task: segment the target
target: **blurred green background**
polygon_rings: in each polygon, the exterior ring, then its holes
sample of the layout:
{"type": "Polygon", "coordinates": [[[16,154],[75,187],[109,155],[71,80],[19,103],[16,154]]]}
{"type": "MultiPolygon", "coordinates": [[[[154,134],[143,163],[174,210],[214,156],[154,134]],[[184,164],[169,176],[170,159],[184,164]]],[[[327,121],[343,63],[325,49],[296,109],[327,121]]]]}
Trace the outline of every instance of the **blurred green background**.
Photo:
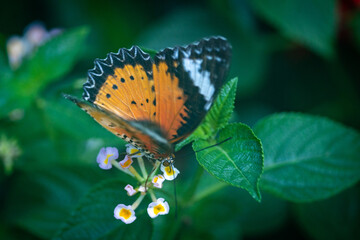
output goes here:
{"type": "MultiPolygon", "coordinates": [[[[0,158],[4,164],[0,164],[0,210],[1,216],[0,239],[46,239],[51,238],[85,192],[99,180],[107,178],[117,173],[104,173],[96,168],[95,158],[100,148],[111,145],[122,146],[122,142],[103,129],[85,114],[61,96],[64,92],[81,97],[83,83],[86,79],[87,70],[93,67],[94,58],[104,58],[108,52],[117,52],[119,48],[137,45],[149,49],[159,50],[166,47],[186,44],[210,35],[223,35],[233,44],[233,55],[230,76],[239,78],[234,115],[232,121],[239,121],[252,126],[261,118],[272,113],[286,111],[302,112],[328,117],[356,129],[360,129],[360,71],[360,0],[339,1],[331,0],[233,0],[132,1],[38,0],[30,1],[14,0],[1,5],[0,15],[0,158]],[[48,31],[57,27],[64,32],[28,54],[18,68],[10,67],[8,61],[7,41],[14,35],[22,36],[27,26],[36,21],[41,22],[48,31]]],[[[209,218],[205,209],[212,208],[218,202],[224,201],[223,196],[233,192],[227,188],[188,212],[195,211],[198,218],[185,218],[180,239],[208,237],[208,239],[226,237],[233,239],[283,239],[291,237],[297,239],[351,239],[359,236],[360,216],[360,193],[358,185],[330,199],[310,204],[292,204],[263,193],[263,203],[258,204],[240,189],[236,194],[237,203],[231,202],[237,211],[226,210],[216,231],[210,230],[214,223],[205,224],[201,219],[209,218]]],[[[177,163],[184,176],[191,175],[193,166],[197,164],[187,153],[192,151],[188,146],[177,154],[177,163]]]]}

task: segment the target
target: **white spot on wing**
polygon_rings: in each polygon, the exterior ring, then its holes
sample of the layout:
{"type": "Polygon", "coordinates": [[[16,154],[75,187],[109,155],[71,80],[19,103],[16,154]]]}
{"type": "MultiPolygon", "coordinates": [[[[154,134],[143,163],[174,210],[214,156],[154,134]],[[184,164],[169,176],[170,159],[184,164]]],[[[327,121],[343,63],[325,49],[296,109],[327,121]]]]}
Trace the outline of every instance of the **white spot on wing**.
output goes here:
{"type": "Polygon", "coordinates": [[[199,87],[200,92],[204,97],[207,102],[204,107],[207,111],[210,108],[212,100],[213,95],[215,91],[215,86],[211,83],[210,78],[210,72],[201,69],[202,59],[195,59],[183,58],[183,64],[185,71],[187,71],[195,86],[199,87]],[[200,73],[200,76],[196,75],[200,73]]]}

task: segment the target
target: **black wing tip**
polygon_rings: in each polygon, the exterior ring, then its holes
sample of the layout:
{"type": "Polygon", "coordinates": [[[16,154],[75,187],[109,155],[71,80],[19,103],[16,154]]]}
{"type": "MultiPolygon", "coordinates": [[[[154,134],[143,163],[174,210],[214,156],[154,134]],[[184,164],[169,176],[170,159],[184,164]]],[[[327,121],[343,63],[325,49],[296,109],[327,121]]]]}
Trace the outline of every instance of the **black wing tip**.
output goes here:
{"type": "Polygon", "coordinates": [[[187,45],[183,46],[168,47],[163,49],[156,54],[155,59],[156,63],[158,61],[165,60],[169,56],[174,60],[178,59],[178,54],[181,52],[183,56],[190,55],[198,57],[205,52],[209,53],[213,51],[219,52],[223,52],[224,57],[230,59],[232,54],[232,46],[228,40],[224,37],[220,35],[216,35],[214,36],[205,37],[197,41],[193,42],[187,45]]]}
{"type": "Polygon", "coordinates": [[[104,68],[111,68],[115,67],[120,63],[125,64],[129,62],[131,64],[130,60],[137,61],[141,60],[143,61],[147,61],[151,58],[149,54],[144,52],[141,48],[135,45],[128,49],[126,48],[120,48],[117,53],[111,52],[107,54],[106,58],[102,59],[96,58],[94,61],[94,68],[88,70],[88,75],[90,74],[97,75],[101,75],[105,73],[104,68]]]}

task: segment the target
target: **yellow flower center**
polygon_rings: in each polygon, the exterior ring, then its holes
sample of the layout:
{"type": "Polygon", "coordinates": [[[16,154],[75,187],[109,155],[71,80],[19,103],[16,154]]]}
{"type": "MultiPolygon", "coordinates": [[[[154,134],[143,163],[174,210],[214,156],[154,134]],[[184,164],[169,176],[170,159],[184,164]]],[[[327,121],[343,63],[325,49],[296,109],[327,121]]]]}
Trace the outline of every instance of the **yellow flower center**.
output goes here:
{"type": "Polygon", "coordinates": [[[130,154],[133,155],[131,154],[138,153],[134,155],[141,155],[141,154],[138,149],[137,149],[134,148],[130,150],[130,154]]]}
{"type": "Polygon", "coordinates": [[[168,175],[173,175],[173,170],[171,166],[167,166],[166,168],[165,166],[165,171],[167,174],[168,175]]]}
{"type": "Polygon", "coordinates": [[[119,213],[119,216],[124,218],[126,220],[131,217],[131,211],[127,209],[123,208],[122,208],[119,213]]]}
{"type": "Polygon", "coordinates": [[[113,156],[115,154],[107,154],[107,156],[105,160],[104,161],[104,162],[107,166],[109,159],[109,157],[113,156]]]}
{"type": "Polygon", "coordinates": [[[154,183],[156,183],[157,182],[159,178],[156,176],[154,178],[154,183]]]}
{"type": "Polygon", "coordinates": [[[160,212],[165,212],[165,209],[162,204],[159,204],[155,206],[154,208],[154,212],[157,216],[160,212]]]}
{"type": "Polygon", "coordinates": [[[130,157],[124,162],[121,162],[121,166],[124,168],[128,168],[132,163],[132,161],[130,157]]]}

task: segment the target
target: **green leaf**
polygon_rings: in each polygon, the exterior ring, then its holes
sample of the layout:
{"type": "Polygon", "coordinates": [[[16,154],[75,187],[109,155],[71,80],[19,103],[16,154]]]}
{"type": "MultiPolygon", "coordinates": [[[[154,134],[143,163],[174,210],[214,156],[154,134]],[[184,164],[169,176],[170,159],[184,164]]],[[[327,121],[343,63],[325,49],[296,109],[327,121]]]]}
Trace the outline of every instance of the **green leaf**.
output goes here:
{"type": "Polygon", "coordinates": [[[258,183],[263,167],[263,154],[260,140],[256,137],[250,128],[243,124],[238,123],[234,124],[230,124],[220,131],[218,139],[218,143],[231,137],[231,139],[220,144],[203,150],[200,150],[214,144],[215,142],[198,139],[193,144],[194,151],[199,151],[196,155],[198,162],[210,173],[219,179],[232,185],[247,190],[256,201],[260,201],[261,197],[258,187],[258,183]]]}
{"type": "Polygon", "coordinates": [[[325,118],[296,113],[283,113],[273,115],[264,119],[257,123],[254,129],[255,134],[260,138],[263,144],[265,157],[264,164],[264,171],[260,183],[262,188],[276,195],[291,201],[298,202],[308,202],[327,198],[356,183],[360,178],[360,163],[359,159],[360,151],[360,137],[359,133],[338,123],[325,118]]]}
{"type": "Polygon", "coordinates": [[[276,27],[286,36],[296,41],[301,42],[325,57],[331,57],[334,53],[333,45],[335,40],[337,30],[336,29],[337,25],[336,4],[336,0],[256,0],[254,1],[250,1],[253,5],[256,11],[268,21],[276,27]]]}
{"type": "Polygon", "coordinates": [[[26,74],[30,78],[28,83],[30,88],[41,88],[47,83],[67,73],[75,63],[84,47],[85,40],[89,32],[89,29],[85,27],[81,27],[69,30],[53,38],[38,48],[33,57],[28,60],[21,68],[20,71],[26,74]]]}
{"type": "Polygon", "coordinates": [[[123,189],[128,183],[122,180],[117,179],[113,179],[101,182],[91,189],[78,205],[72,215],[61,229],[55,239],[131,239],[150,239],[152,234],[152,227],[151,218],[147,216],[146,210],[136,210],[137,219],[133,223],[128,225],[114,218],[114,210],[117,205],[121,203],[127,205],[131,204],[134,199],[129,197],[123,189]]]}
{"type": "Polygon", "coordinates": [[[286,222],[287,212],[287,202],[278,198],[274,197],[266,192],[261,194],[261,203],[254,201],[252,197],[246,192],[225,184],[209,174],[205,172],[202,176],[193,201],[188,205],[191,206],[191,222],[197,230],[201,230],[206,233],[214,235],[213,239],[239,239],[236,234],[240,232],[244,235],[252,237],[267,234],[277,229],[286,222]],[[216,209],[220,207],[222,211],[209,211],[209,209],[216,209]]]}
{"type": "Polygon", "coordinates": [[[45,86],[70,71],[75,62],[78,58],[84,46],[85,39],[89,32],[87,28],[82,27],[67,31],[51,39],[37,49],[30,58],[26,59],[17,71],[14,72],[11,79],[6,86],[6,89],[0,89],[1,95],[5,94],[5,97],[1,97],[0,102],[0,116],[4,115],[16,108],[27,108],[33,100],[45,86]]]}
{"type": "Polygon", "coordinates": [[[300,224],[312,239],[324,239],[328,240],[345,239],[360,239],[360,186],[358,185],[345,191],[329,199],[312,203],[304,204],[297,204],[295,209],[296,215],[300,224]]]}
{"type": "Polygon", "coordinates": [[[103,171],[94,165],[90,166],[85,164],[73,164],[69,165],[59,164],[45,164],[33,166],[29,169],[16,172],[15,177],[11,183],[10,191],[6,194],[5,210],[6,208],[5,216],[8,221],[15,224],[19,227],[23,228],[39,237],[48,239],[52,237],[59,228],[60,224],[68,218],[71,211],[77,203],[80,198],[95,184],[103,179],[113,176],[114,171],[103,171]]]}
{"type": "Polygon", "coordinates": [[[233,79],[227,82],[222,88],[213,105],[208,113],[205,118],[204,124],[201,126],[207,134],[205,138],[212,136],[221,129],[225,127],[230,119],[233,112],[234,107],[234,103],[236,95],[236,88],[238,80],[237,78],[233,78],[233,79]]]}
{"type": "Polygon", "coordinates": [[[238,80],[237,78],[233,78],[224,85],[220,91],[213,105],[210,110],[207,114],[202,124],[187,138],[175,146],[175,150],[178,151],[184,146],[193,141],[199,138],[206,140],[208,138],[216,134],[218,131],[226,126],[232,114],[234,108],[234,104],[236,93],[236,88],[238,80]]]}

